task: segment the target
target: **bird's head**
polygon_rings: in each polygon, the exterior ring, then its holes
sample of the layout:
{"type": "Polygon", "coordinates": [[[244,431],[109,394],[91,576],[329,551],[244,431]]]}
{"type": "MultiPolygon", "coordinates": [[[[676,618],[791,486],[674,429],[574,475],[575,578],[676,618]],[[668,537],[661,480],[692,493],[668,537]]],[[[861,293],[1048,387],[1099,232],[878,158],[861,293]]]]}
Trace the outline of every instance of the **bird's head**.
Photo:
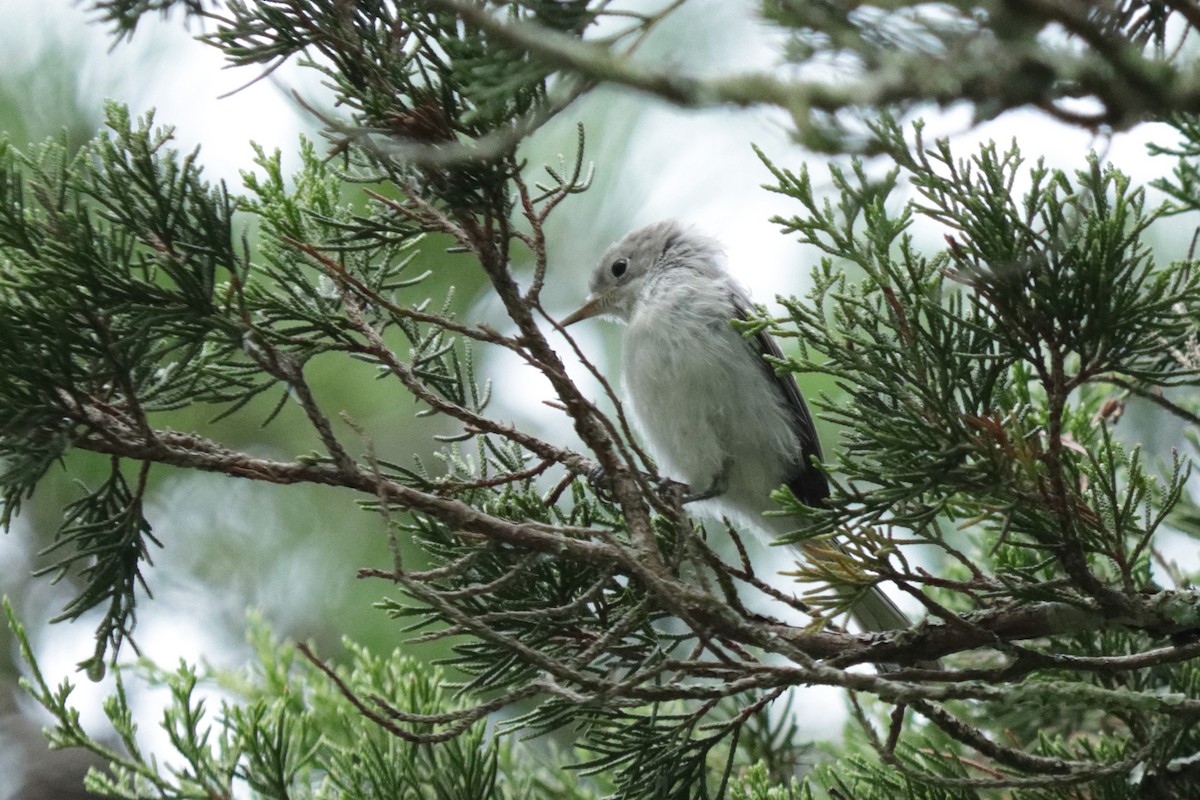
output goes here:
{"type": "Polygon", "coordinates": [[[663,270],[680,266],[680,253],[696,251],[696,243],[710,241],[673,220],[666,220],[635,230],[607,249],[594,270],[590,280],[588,297],[582,306],[562,320],[563,327],[594,316],[609,316],[621,321],[628,321],[651,276],[663,270]]]}

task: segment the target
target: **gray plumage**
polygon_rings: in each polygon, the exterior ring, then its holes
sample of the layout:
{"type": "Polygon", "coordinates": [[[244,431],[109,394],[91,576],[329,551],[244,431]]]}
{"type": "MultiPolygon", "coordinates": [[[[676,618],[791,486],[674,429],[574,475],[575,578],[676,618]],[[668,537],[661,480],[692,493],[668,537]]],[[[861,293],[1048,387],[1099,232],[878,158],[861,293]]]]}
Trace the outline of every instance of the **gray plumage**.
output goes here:
{"type": "MultiPolygon", "coordinates": [[[[627,407],[664,475],[684,482],[721,514],[777,537],[795,528],[787,518],[763,516],[764,512],[777,508],[768,495],[782,485],[788,485],[800,501],[819,507],[830,494],[824,475],[811,464],[822,455],[811,416],[792,375],[778,376],[762,356],[780,354],[778,346],[766,332],[745,338],[730,322],[748,316],[753,305],[746,291],[725,271],[723,254],[717,241],[669,220],[632,232],[605,252],[592,276],[588,301],[562,324],[602,314],[624,323],[623,376],[627,407]]],[[[907,617],[876,588],[856,601],[850,612],[861,628],[877,631],[908,627],[907,617]]]]}

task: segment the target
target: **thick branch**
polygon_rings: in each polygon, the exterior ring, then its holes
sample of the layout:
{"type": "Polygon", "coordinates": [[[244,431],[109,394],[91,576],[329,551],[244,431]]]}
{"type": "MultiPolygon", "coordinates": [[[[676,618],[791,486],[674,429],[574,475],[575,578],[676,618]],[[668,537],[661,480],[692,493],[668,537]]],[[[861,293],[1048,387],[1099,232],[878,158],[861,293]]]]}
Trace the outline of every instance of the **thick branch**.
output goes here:
{"type": "Polygon", "coordinates": [[[229,449],[197,435],[170,431],[157,431],[153,438],[142,437],[131,429],[115,431],[117,436],[88,433],[74,442],[77,447],[88,451],[283,485],[310,483],[354,489],[375,496],[382,496],[398,506],[432,515],[448,525],[484,535],[489,538],[536,551],[560,554],[578,561],[628,565],[618,548],[600,542],[577,539],[533,525],[523,525],[479,512],[463,502],[420,491],[377,476],[362,467],[345,470],[333,464],[307,461],[283,462],[260,458],[229,449]]]}
{"type": "MultiPolygon", "coordinates": [[[[333,464],[305,461],[285,462],[253,457],[193,434],[159,430],[151,438],[94,408],[86,412],[93,426],[104,425],[105,432],[91,431],[75,441],[79,448],[95,452],[278,484],[311,483],[349,488],[386,499],[392,504],[433,516],[449,526],[499,542],[584,563],[601,564],[643,581],[663,606],[716,635],[800,660],[826,659],[837,668],[866,663],[913,663],[1003,642],[1074,633],[1122,625],[1122,621],[1061,603],[1041,603],[969,616],[970,626],[923,625],[914,629],[887,634],[856,634],[810,630],[768,623],[738,614],[731,606],[677,578],[647,568],[635,548],[619,544],[601,532],[516,522],[485,514],[460,501],[423,492],[379,476],[361,467],[346,471],[333,464]]],[[[1090,664],[1097,669],[1132,668],[1169,660],[1169,652],[1158,652],[1145,663],[1132,656],[1129,664],[1090,664]]],[[[1171,632],[1164,627],[1154,632],[1161,634],[1171,632]]]]}
{"type": "MultiPolygon", "coordinates": [[[[1088,44],[1105,48],[1082,53],[1070,47],[1021,46],[1021,41],[980,35],[970,40],[971,58],[965,58],[953,47],[941,60],[921,50],[890,52],[886,66],[857,77],[839,75],[837,80],[784,80],[763,72],[711,78],[694,77],[637,63],[604,47],[528,22],[516,22],[491,14],[487,9],[455,0],[431,0],[434,4],[457,14],[469,24],[498,36],[560,69],[571,71],[592,82],[623,85],[685,107],[773,105],[787,110],[802,130],[811,124],[813,111],[836,112],[847,109],[932,101],[942,105],[964,100],[980,103],[992,112],[1033,103],[1054,112],[1051,101],[1076,95],[1080,86],[1100,94],[1107,112],[1078,122],[1090,126],[1101,123],[1123,129],[1141,121],[1150,113],[1200,111],[1200,82],[1192,75],[1125,49],[1115,52],[1086,29],[1088,44]]],[[[1049,4],[1025,3],[1025,10],[1074,30],[1079,16],[1049,4]]]]}

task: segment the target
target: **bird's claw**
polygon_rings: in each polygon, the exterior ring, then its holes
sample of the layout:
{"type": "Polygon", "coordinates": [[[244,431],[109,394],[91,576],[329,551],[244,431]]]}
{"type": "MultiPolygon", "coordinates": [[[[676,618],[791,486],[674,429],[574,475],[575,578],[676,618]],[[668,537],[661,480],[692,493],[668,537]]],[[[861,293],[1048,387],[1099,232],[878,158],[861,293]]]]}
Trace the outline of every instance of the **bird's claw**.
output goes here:
{"type": "Polygon", "coordinates": [[[694,492],[690,491],[683,493],[680,500],[681,504],[687,504],[711,499],[721,494],[722,492],[711,487],[699,492],[694,492]]]}
{"type": "MultiPolygon", "coordinates": [[[[695,491],[687,484],[665,477],[659,477],[653,483],[658,494],[673,501],[678,501],[681,505],[710,499],[723,493],[725,489],[724,482],[718,478],[707,488],[699,492],[695,491]]],[[[597,465],[587,471],[586,480],[593,493],[604,502],[612,502],[614,498],[612,481],[604,467],[597,465]]]]}
{"type": "Polygon", "coordinates": [[[612,502],[613,498],[612,491],[612,482],[603,466],[597,465],[587,471],[586,478],[589,486],[594,494],[601,500],[605,502],[612,502]]]}
{"type": "Polygon", "coordinates": [[[666,477],[661,477],[657,479],[655,486],[657,493],[673,502],[677,501],[681,504],[687,502],[686,498],[688,495],[689,489],[688,485],[671,479],[666,477]]]}
{"type": "Polygon", "coordinates": [[[727,461],[721,473],[717,474],[707,488],[697,492],[686,486],[687,491],[681,499],[681,503],[686,504],[710,499],[723,495],[728,487],[727,475],[731,464],[727,461]]]}

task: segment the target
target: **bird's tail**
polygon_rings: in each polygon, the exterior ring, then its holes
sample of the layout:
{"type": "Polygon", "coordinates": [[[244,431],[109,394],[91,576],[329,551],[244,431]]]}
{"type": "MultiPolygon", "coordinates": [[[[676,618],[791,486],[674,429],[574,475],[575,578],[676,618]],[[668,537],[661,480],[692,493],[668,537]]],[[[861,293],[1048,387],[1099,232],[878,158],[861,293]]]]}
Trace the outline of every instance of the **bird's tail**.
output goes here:
{"type": "MultiPolygon", "coordinates": [[[[912,620],[877,586],[872,586],[855,598],[848,610],[853,621],[865,632],[883,632],[909,628],[912,620]]],[[[848,558],[845,548],[835,541],[825,541],[805,543],[796,548],[807,554],[809,558],[818,561],[827,561],[848,558]]]]}
{"type": "MultiPolygon", "coordinates": [[[[858,594],[848,609],[851,619],[865,632],[882,632],[906,629],[913,623],[904,612],[876,585],[858,594]]],[[[796,550],[803,551],[811,559],[824,560],[848,558],[846,549],[836,541],[824,540],[816,542],[805,542],[793,545],[796,550]]],[[[763,527],[776,536],[782,536],[794,530],[794,520],[788,517],[771,515],[762,517],[763,527]]],[[[927,666],[936,662],[922,662],[921,666],[927,666]]]]}
{"type": "MultiPolygon", "coordinates": [[[[882,632],[906,629],[912,624],[907,615],[877,586],[872,586],[855,598],[849,609],[849,613],[854,622],[865,632],[882,632]]],[[[835,543],[825,542],[817,546],[810,545],[803,548],[814,558],[830,558],[830,543],[834,552],[844,552],[843,548],[835,543]]],[[[913,663],[918,669],[941,670],[942,666],[938,660],[924,660],[913,663]]],[[[880,664],[879,667],[885,671],[893,671],[900,668],[895,664],[880,664]]]]}
{"type": "Polygon", "coordinates": [[[872,587],[856,599],[849,611],[852,618],[865,632],[880,632],[908,628],[911,622],[905,613],[878,587],[872,587]]]}

